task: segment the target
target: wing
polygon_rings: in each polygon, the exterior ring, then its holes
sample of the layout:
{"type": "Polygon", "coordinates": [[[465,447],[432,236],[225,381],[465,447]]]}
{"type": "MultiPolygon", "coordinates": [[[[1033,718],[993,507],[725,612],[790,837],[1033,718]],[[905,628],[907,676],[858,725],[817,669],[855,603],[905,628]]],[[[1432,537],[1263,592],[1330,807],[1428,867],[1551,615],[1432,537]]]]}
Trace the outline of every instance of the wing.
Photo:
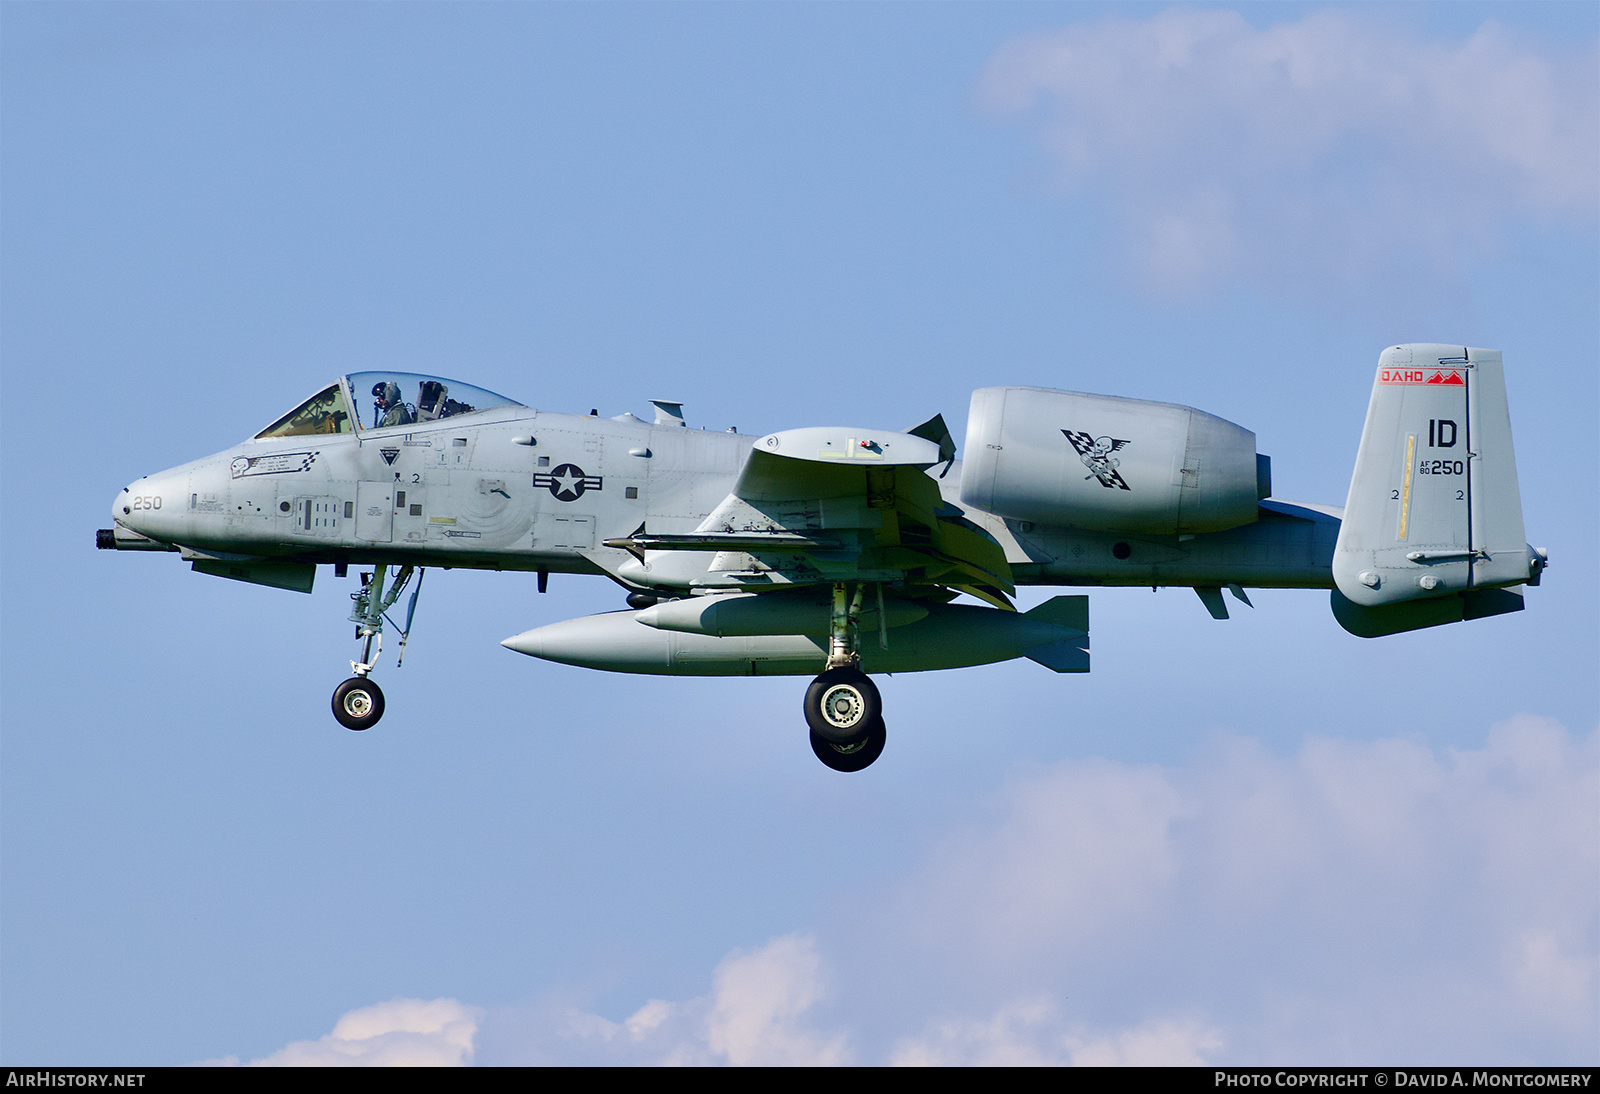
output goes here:
{"type": "Polygon", "coordinates": [[[1014,584],[1000,544],[942,499],[928,468],[951,459],[947,435],[935,440],[911,434],[876,430],[820,427],[777,432],[757,440],[733,491],[693,533],[652,535],[642,528],[629,538],[606,541],[606,545],[630,550],[642,560],[655,551],[715,552],[703,583],[752,589],[839,582],[884,582],[906,587],[926,587],[927,594],[940,596],[942,589],[965,591],[1007,609],[1014,584]]]}

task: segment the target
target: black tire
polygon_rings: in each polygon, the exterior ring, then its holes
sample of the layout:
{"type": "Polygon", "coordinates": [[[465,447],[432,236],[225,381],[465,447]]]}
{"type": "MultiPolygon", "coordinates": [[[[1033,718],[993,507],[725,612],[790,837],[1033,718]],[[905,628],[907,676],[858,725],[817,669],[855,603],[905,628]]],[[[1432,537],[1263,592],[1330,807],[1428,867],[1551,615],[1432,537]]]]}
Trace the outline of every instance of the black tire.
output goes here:
{"type": "Polygon", "coordinates": [[[346,728],[355,731],[365,730],[376,724],[384,714],[385,704],[383,693],[376,683],[365,677],[352,677],[339,685],[332,696],[332,710],[337,721],[346,728]]]}
{"type": "Polygon", "coordinates": [[[814,679],[807,690],[804,703],[806,721],[812,733],[834,744],[847,745],[859,743],[875,721],[881,719],[882,705],[878,690],[866,674],[854,666],[844,666],[826,671],[814,679]]]}
{"type": "Polygon", "coordinates": [[[882,754],[886,741],[886,728],[880,716],[873,721],[860,741],[850,745],[836,745],[813,732],[810,736],[811,746],[818,759],[826,766],[836,771],[853,772],[862,770],[869,766],[882,754]]]}

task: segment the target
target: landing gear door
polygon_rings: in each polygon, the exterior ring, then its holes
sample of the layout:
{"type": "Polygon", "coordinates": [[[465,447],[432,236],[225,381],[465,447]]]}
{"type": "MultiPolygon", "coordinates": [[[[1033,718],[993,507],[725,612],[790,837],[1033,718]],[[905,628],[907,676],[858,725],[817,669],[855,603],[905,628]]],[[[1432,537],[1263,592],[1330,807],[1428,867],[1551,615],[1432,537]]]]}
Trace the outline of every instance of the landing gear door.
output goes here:
{"type": "Polygon", "coordinates": [[[358,541],[386,543],[392,541],[394,512],[394,487],[393,483],[358,481],[357,488],[355,537],[358,541]]]}

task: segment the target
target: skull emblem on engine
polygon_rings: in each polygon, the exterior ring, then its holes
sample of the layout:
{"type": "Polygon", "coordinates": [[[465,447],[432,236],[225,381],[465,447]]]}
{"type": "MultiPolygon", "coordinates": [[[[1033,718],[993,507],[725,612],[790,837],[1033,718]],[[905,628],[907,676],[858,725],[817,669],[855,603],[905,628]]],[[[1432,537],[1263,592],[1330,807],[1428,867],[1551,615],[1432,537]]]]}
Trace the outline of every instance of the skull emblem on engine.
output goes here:
{"type": "Polygon", "coordinates": [[[1120,461],[1114,454],[1130,444],[1129,440],[1103,436],[1096,438],[1085,432],[1075,432],[1063,429],[1063,433],[1080,457],[1081,461],[1091,472],[1085,479],[1096,478],[1103,487],[1126,490],[1130,488],[1119,472],[1120,461]]]}

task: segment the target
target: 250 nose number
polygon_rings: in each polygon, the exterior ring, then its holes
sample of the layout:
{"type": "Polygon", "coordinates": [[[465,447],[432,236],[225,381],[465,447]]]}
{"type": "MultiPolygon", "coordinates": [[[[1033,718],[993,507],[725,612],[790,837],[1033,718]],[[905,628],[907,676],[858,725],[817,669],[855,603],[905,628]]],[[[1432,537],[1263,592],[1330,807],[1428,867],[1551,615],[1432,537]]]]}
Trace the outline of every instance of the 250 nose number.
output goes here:
{"type": "Polygon", "coordinates": [[[133,496],[131,507],[134,510],[158,510],[162,508],[162,497],[158,495],[150,496],[133,496]]]}

